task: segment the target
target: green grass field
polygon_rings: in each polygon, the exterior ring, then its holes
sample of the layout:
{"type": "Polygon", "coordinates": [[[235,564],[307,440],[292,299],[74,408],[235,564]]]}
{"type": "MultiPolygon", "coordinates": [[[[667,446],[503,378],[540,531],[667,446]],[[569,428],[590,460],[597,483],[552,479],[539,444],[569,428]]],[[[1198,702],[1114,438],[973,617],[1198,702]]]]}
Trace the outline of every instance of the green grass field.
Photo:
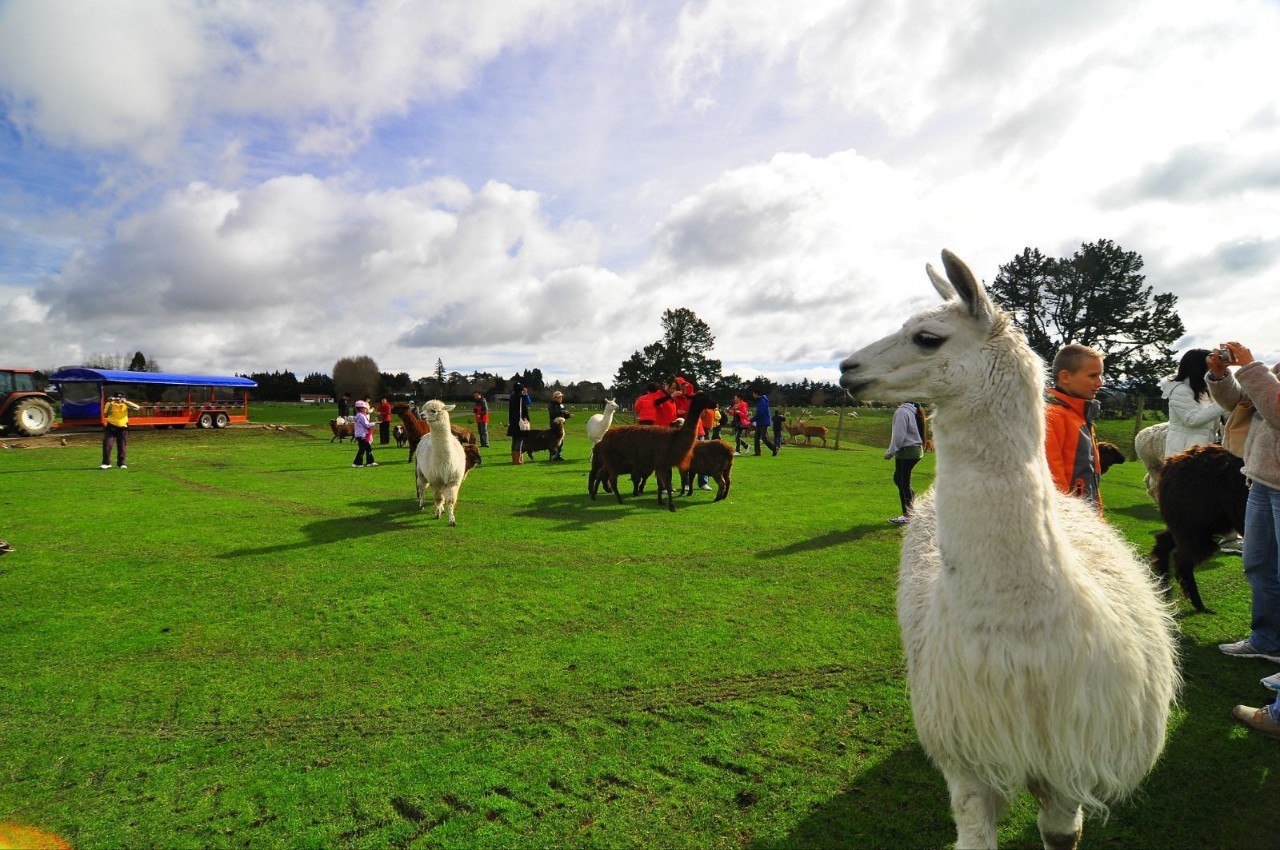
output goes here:
{"type": "MultiPolygon", "coordinates": [[[[788,446],[778,458],[739,458],[727,502],[700,491],[669,513],[653,497],[588,499],[584,410],[572,420],[565,463],[510,466],[506,442],[497,439],[462,487],[455,529],[418,511],[406,450],[380,446],[377,469],[351,469],[351,444],[329,444],[328,409],[257,405],[254,425],[218,431],[135,431],[127,471],[99,471],[98,437],[11,442],[0,454],[0,535],[17,547],[0,564],[0,819],[52,831],[79,847],[942,847],[954,840],[944,781],[923,756],[914,735],[893,606],[900,531],[885,520],[899,512],[890,463],[883,460],[890,411],[867,411],[844,427],[840,451],[788,446]]],[[[1231,705],[1266,701],[1258,678],[1276,671],[1266,663],[1225,658],[1214,644],[1248,633],[1248,593],[1237,558],[1222,555],[1200,572],[1202,594],[1218,614],[1183,618],[1186,689],[1163,760],[1135,799],[1085,827],[1085,847],[1273,847],[1278,745],[1231,722],[1231,705]]],[[[1108,516],[1144,549],[1158,523],[1133,462],[1103,479],[1108,516]]],[[[1001,822],[1005,846],[1038,847],[1034,805],[1026,797],[1001,822]]],[[[1109,438],[1124,445],[1132,423],[1106,423],[1109,438]]],[[[917,490],[933,479],[931,455],[916,469],[917,490]]]]}

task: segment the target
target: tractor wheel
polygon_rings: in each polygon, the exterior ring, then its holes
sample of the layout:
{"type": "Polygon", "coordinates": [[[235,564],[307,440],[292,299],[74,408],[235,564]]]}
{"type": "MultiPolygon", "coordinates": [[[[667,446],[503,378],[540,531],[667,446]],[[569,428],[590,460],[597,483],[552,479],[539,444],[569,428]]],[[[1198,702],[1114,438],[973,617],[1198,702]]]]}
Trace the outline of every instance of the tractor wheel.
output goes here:
{"type": "Polygon", "coordinates": [[[224,412],[219,412],[215,414],[214,423],[214,427],[218,429],[225,428],[229,423],[229,416],[224,412]]]}
{"type": "Polygon", "coordinates": [[[14,427],[17,432],[25,436],[34,437],[42,436],[50,431],[54,424],[54,412],[52,406],[46,399],[38,397],[30,397],[20,400],[15,404],[12,416],[14,427]]]}
{"type": "Polygon", "coordinates": [[[208,429],[213,427],[214,419],[211,413],[206,412],[201,414],[197,424],[200,429],[208,429]]]}

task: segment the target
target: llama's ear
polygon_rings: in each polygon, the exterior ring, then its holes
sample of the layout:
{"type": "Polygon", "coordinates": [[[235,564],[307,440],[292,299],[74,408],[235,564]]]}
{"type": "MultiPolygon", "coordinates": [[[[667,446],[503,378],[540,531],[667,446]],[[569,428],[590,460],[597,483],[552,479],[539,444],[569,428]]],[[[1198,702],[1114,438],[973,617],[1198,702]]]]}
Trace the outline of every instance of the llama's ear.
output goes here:
{"type": "Polygon", "coordinates": [[[949,250],[943,249],[942,258],[948,278],[957,294],[967,305],[970,313],[974,318],[995,316],[995,310],[984,288],[966,264],[949,250]]]}
{"type": "Polygon", "coordinates": [[[444,410],[447,411],[452,411],[455,409],[456,405],[452,404],[444,406],[444,410]]]}
{"type": "Polygon", "coordinates": [[[954,288],[946,279],[941,276],[931,264],[926,264],[926,270],[929,278],[935,289],[945,301],[953,300],[958,297],[954,288]]]}

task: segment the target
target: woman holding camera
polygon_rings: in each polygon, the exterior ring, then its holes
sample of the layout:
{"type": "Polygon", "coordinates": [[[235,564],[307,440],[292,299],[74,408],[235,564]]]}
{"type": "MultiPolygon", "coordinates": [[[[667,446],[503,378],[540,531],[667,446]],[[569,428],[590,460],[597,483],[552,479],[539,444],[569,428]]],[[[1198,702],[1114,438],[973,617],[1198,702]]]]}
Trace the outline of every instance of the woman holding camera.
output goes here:
{"type": "Polygon", "coordinates": [[[1211,397],[1206,386],[1205,371],[1209,350],[1196,348],[1186,351],[1180,361],[1176,374],[1161,381],[1161,391],[1168,404],[1168,425],[1164,455],[1168,457],[1182,452],[1195,445],[1208,445],[1214,443],[1224,411],[1211,397]]]}
{"type": "MultiPolygon", "coordinates": [[[[1255,361],[1249,349],[1237,342],[1228,342],[1208,356],[1209,377],[1208,386],[1213,399],[1224,409],[1232,409],[1244,394],[1255,404],[1254,418],[1245,448],[1243,472],[1251,484],[1246,507],[1243,558],[1245,575],[1252,589],[1251,634],[1239,642],[1219,645],[1220,650],[1231,656],[1264,659],[1280,664],[1280,379],[1260,361],[1255,361]],[[1228,364],[1240,366],[1234,376],[1228,372],[1228,364]]],[[[1280,703],[1258,708],[1238,704],[1233,710],[1233,717],[1249,728],[1280,739],[1280,703]]]]}

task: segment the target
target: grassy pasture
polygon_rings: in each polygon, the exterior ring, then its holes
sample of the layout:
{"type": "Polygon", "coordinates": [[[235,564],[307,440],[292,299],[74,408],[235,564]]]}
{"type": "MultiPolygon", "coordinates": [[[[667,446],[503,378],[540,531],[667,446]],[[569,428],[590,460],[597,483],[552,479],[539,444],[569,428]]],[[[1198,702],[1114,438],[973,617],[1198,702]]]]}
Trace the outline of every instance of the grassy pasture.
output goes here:
{"type": "MultiPolygon", "coordinates": [[[[890,464],[882,459],[890,411],[866,411],[845,426],[841,452],[790,446],[777,458],[739,458],[727,502],[700,491],[669,513],[648,497],[588,500],[583,410],[571,422],[565,463],[512,466],[499,438],[463,486],[455,530],[418,512],[405,450],[378,446],[379,469],[350,469],[354,448],[329,442],[330,408],[258,405],[254,425],[220,431],[137,431],[131,435],[130,470],[98,470],[98,435],[10,443],[0,454],[0,534],[18,549],[0,561],[0,820],[48,829],[80,847],[727,847],[946,846],[953,838],[944,783],[923,757],[914,736],[893,607],[900,531],[885,520],[899,513],[890,464]]],[[[1161,763],[1136,799],[1085,827],[1085,846],[1274,847],[1269,800],[1277,793],[1276,742],[1247,733],[1228,717],[1232,704],[1266,699],[1256,679],[1276,671],[1265,663],[1224,658],[1214,645],[1248,632],[1248,593],[1236,560],[1223,555],[1202,568],[1201,592],[1218,614],[1183,618],[1186,691],[1161,763]]],[[[1103,481],[1109,517],[1143,548],[1157,524],[1136,463],[1114,468],[1103,481]]],[[[1038,847],[1034,806],[1023,798],[1001,822],[1005,846],[1038,847]]],[[[1131,424],[1104,422],[1105,436],[1126,447],[1131,424]]],[[[916,470],[918,490],[934,475],[931,455],[916,470]]]]}

